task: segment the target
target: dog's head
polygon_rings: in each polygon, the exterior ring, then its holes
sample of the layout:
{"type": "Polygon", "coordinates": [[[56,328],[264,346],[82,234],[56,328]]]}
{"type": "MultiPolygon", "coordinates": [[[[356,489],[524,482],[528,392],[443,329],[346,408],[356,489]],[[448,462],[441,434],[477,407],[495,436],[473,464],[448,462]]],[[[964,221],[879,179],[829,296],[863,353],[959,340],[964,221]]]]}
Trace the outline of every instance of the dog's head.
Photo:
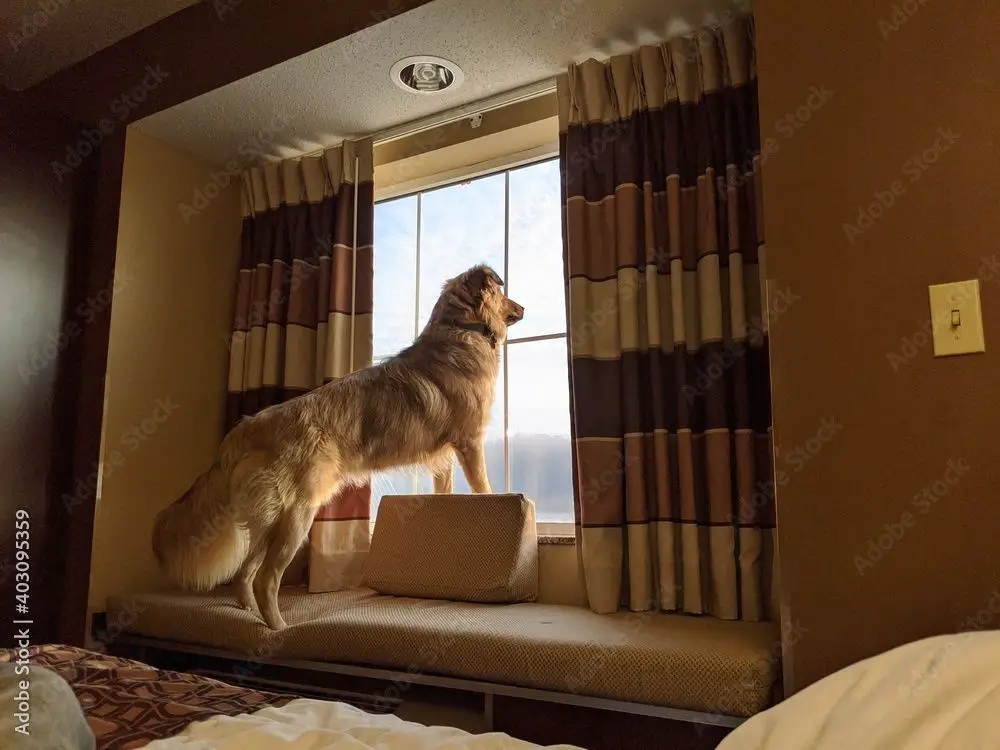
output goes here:
{"type": "Polygon", "coordinates": [[[507,328],[523,318],[524,308],[506,296],[503,289],[504,282],[492,268],[480,263],[446,282],[431,317],[431,322],[448,320],[468,324],[480,323],[500,342],[506,339],[507,328]]]}

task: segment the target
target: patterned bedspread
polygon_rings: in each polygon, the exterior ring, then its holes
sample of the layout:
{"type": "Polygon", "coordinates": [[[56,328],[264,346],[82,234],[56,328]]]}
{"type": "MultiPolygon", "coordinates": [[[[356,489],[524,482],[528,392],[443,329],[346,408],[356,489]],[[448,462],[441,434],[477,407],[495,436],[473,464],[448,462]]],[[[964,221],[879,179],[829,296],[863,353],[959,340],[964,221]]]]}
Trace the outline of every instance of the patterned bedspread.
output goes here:
{"type": "MultiPolygon", "coordinates": [[[[63,645],[46,645],[30,647],[29,662],[55,670],[73,687],[97,740],[97,750],[129,750],[142,747],[154,740],[172,736],[182,731],[188,724],[221,714],[231,716],[256,711],[267,706],[281,706],[293,700],[292,696],[264,692],[233,686],[205,677],[158,669],[139,662],[63,645]]],[[[0,663],[16,660],[15,651],[0,649],[0,663]]]]}

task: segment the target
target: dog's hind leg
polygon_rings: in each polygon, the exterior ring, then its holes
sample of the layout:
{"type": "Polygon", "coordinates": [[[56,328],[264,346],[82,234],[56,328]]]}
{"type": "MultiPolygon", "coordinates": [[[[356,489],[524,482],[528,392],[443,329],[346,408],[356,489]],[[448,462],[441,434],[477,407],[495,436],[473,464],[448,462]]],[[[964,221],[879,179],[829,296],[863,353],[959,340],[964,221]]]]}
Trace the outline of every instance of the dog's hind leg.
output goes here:
{"type": "Polygon", "coordinates": [[[487,473],[484,447],[481,441],[456,445],[458,457],[470,487],[474,493],[483,494],[488,494],[492,492],[487,473]]]}
{"type": "Polygon", "coordinates": [[[249,455],[238,464],[230,482],[232,494],[232,507],[241,509],[240,521],[245,524],[250,537],[246,557],[233,580],[240,606],[253,612],[255,599],[253,583],[267,552],[271,533],[277,522],[277,515],[280,511],[274,480],[270,472],[261,467],[262,462],[259,456],[249,455]]]}
{"type": "Polygon", "coordinates": [[[269,538],[266,555],[252,585],[259,611],[269,627],[274,630],[283,630],[286,626],[278,605],[278,588],[286,570],[307,537],[318,508],[307,504],[293,503],[279,519],[273,528],[269,538]]]}
{"type": "Polygon", "coordinates": [[[262,564],[267,551],[267,545],[269,536],[266,529],[265,533],[253,534],[249,553],[234,582],[236,587],[240,605],[247,610],[252,612],[255,608],[255,600],[253,586],[254,579],[262,564]]]}

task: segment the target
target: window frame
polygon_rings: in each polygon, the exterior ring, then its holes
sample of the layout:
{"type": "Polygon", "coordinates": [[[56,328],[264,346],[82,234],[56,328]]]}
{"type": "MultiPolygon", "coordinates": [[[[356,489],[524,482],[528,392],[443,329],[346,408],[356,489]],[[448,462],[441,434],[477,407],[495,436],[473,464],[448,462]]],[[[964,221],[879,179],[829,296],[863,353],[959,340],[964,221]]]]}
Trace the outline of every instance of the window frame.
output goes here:
{"type": "MultiPolygon", "coordinates": [[[[510,174],[521,169],[559,159],[559,143],[554,143],[461,168],[433,174],[421,179],[377,190],[374,197],[375,204],[417,196],[416,223],[415,284],[417,291],[414,313],[414,339],[419,333],[419,301],[422,201],[424,194],[504,173],[505,222],[504,227],[504,262],[503,277],[506,283],[509,271],[510,199],[510,174]]],[[[568,345],[568,323],[561,333],[508,338],[503,344],[503,463],[504,469],[503,492],[509,492],[510,479],[508,346],[549,340],[564,339],[568,345]]],[[[575,537],[575,524],[570,522],[536,522],[538,537],[575,537]]],[[[373,352],[372,361],[375,365],[397,352],[373,352]]],[[[418,479],[415,473],[412,478],[411,492],[416,493],[418,479]]],[[[458,465],[454,470],[462,471],[458,465]]],[[[370,522],[374,526],[375,518],[370,522]]]]}

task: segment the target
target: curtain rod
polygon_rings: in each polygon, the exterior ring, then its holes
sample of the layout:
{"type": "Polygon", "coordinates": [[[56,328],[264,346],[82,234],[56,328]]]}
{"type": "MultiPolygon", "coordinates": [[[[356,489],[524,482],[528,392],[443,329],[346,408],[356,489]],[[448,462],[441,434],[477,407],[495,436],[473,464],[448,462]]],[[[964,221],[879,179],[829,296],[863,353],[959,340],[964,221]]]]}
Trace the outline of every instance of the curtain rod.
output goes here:
{"type": "MultiPolygon", "coordinates": [[[[518,88],[493,96],[367,135],[348,137],[341,141],[371,138],[375,146],[394,141],[472,116],[513,104],[543,96],[556,90],[555,77],[518,88]]],[[[334,144],[286,158],[298,158],[319,155],[338,144],[334,144]]]]}
{"type": "Polygon", "coordinates": [[[397,140],[459,120],[516,103],[540,97],[556,90],[556,80],[552,78],[461,106],[370,135],[375,146],[397,140]]]}

